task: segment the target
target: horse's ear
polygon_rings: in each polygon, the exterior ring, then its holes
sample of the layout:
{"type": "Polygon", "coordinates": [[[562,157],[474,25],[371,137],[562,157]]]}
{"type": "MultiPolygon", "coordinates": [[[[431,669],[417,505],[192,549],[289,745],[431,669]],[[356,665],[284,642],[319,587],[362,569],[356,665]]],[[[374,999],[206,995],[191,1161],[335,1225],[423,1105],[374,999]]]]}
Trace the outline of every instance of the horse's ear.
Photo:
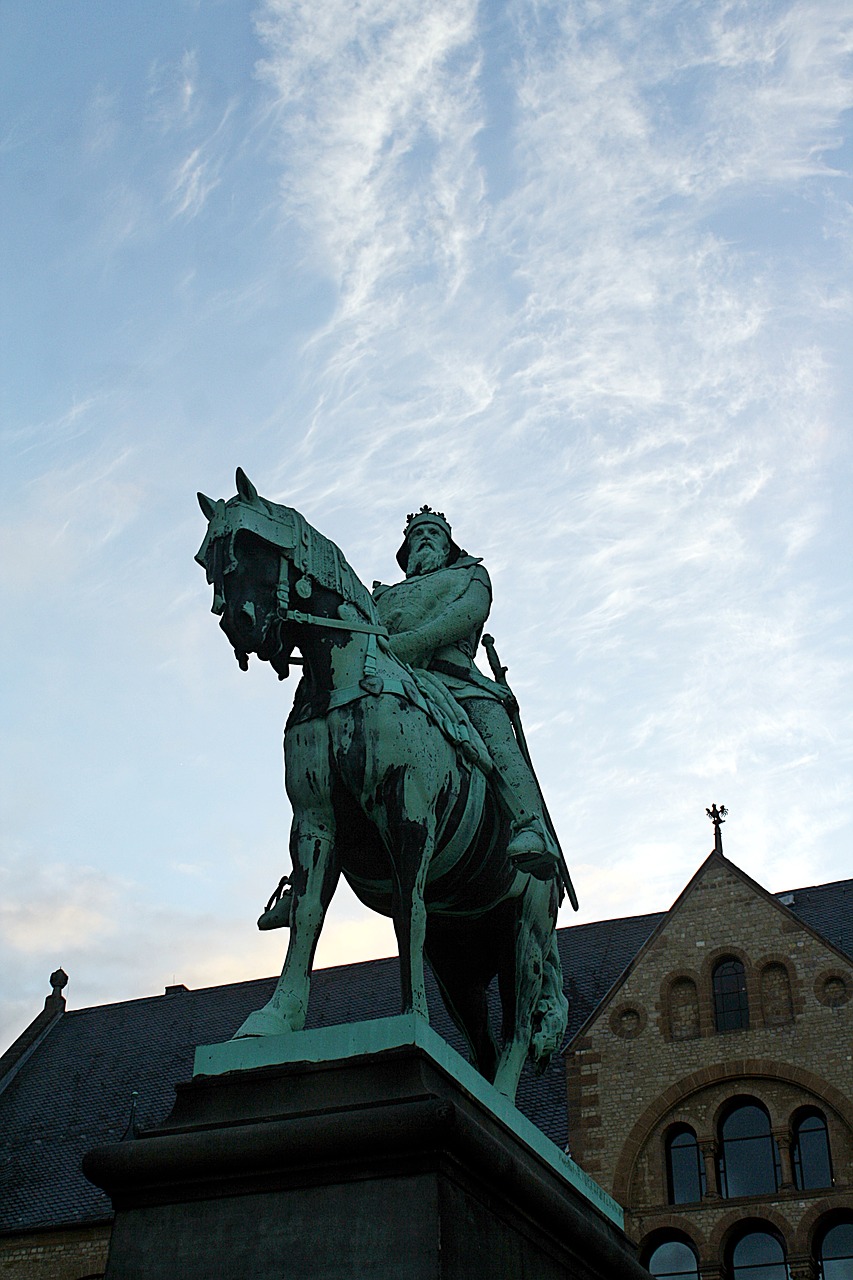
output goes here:
{"type": "Polygon", "coordinates": [[[207,520],[210,521],[213,517],[216,507],[216,503],[200,491],[197,496],[200,507],[207,520]]]}
{"type": "Polygon", "coordinates": [[[236,482],[238,493],[243,499],[251,504],[256,504],[259,496],[256,488],[248,478],[242,468],[238,467],[236,473],[236,482]]]}

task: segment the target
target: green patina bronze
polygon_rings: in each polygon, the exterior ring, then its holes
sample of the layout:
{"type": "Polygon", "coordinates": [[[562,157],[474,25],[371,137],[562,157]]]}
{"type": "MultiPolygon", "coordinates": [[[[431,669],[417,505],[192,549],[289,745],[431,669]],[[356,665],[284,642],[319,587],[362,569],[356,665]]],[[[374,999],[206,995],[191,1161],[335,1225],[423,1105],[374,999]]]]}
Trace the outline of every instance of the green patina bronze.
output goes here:
{"type": "Polygon", "coordinates": [[[482,675],[473,660],[491,604],[491,586],[482,563],[459,548],[443,515],[426,508],[409,518],[398,560],[407,577],[391,587],[376,583],[372,597],[335,546],[293,509],[265,500],[239,469],[236,496],[227,501],[198,496],[209,529],[197,557],[214,589],[213,607],[243,669],[253,653],[285,679],[293,662],[304,668],[285,731],[285,780],[293,811],[290,876],[283,877],[258,926],[291,928],[283,972],[269,1004],[251,1014],[234,1037],[278,1035],[304,1027],[313,957],[327,908],[341,873],[364,904],[392,918],[399,943],[403,1010],[428,1018],[423,961],[428,958],[449,1012],[468,1041],[476,1068],[512,1099],[526,1058],[543,1070],[560,1044],[568,1016],[554,926],[564,888],[576,907],[574,891],[527,754],[515,703],[489,637],[485,638],[496,681],[482,675]],[[490,1027],[485,990],[497,975],[503,1010],[502,1046],[490,1027]]]}

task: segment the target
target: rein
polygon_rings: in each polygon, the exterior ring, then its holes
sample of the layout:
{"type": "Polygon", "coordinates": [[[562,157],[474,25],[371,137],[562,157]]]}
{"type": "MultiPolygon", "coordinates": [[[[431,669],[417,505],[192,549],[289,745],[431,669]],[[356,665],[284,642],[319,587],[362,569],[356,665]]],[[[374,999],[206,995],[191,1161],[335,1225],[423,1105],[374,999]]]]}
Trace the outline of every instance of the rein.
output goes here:
{"type": "Polygon", "coordinates": [[[301,624],[312,625],[328,628],[363,633],[376,636],[388,637],[388,633],[385,627],[354,621],[327,618],[279,606],[275,616],[277,621],[291,621],[301,624]]]}

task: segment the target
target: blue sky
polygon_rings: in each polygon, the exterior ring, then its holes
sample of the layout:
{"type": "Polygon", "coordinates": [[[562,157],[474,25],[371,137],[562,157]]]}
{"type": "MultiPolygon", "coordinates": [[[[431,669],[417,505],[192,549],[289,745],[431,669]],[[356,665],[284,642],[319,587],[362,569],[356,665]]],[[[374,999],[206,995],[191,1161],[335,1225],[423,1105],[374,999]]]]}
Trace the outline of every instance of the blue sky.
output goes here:
{"type": "MultiPolygon", "coordinates": [[[[426,501],[448,513],[461,544],[486,560],[496,592],[491,626],[517,691],[537,764],[588,920],[667,907],[713,843],[705,805],[727,803],[726,852],[772,891],[845,877],[851,869],[851,325],[853,5],[832,0],[607,1],[340,0],[173,0],[118,6],[111,0],[3,0],[0,13],[3,298],[0,343],[4,715],[0,919],[0,1025],[5,1043],[37,1012],[55,964],[67,968],[73,1005],[155,993],[174,980],[196,986],[277,972],[284,935],[257,935],[253,921],[288,862],[280,734],[293,690],[256,664],[243,676],[209,612],[209,591],[193,558],[205,528],[194,492],[230,497],[240,464],[266,496],[295,506],[341,546],[363,580],[392,579],[404,514],[426,501]]],[[[392,931],[342,892],[321,943],[321,964],[391,952],[392,931]]]]}

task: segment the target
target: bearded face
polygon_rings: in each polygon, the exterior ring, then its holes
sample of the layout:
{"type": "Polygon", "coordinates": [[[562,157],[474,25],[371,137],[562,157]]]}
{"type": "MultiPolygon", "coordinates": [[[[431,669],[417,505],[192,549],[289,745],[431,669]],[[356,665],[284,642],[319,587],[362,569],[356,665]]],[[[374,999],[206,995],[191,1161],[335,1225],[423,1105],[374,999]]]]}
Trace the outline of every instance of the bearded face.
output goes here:
{"type": "Polygon", "coordinates": [[[409,555],[406,573],[407,577],[420,576],[446,566],[450,550],[450,542],[442,527],[424,521],[416,527],[409,536],[409,555]]]}

